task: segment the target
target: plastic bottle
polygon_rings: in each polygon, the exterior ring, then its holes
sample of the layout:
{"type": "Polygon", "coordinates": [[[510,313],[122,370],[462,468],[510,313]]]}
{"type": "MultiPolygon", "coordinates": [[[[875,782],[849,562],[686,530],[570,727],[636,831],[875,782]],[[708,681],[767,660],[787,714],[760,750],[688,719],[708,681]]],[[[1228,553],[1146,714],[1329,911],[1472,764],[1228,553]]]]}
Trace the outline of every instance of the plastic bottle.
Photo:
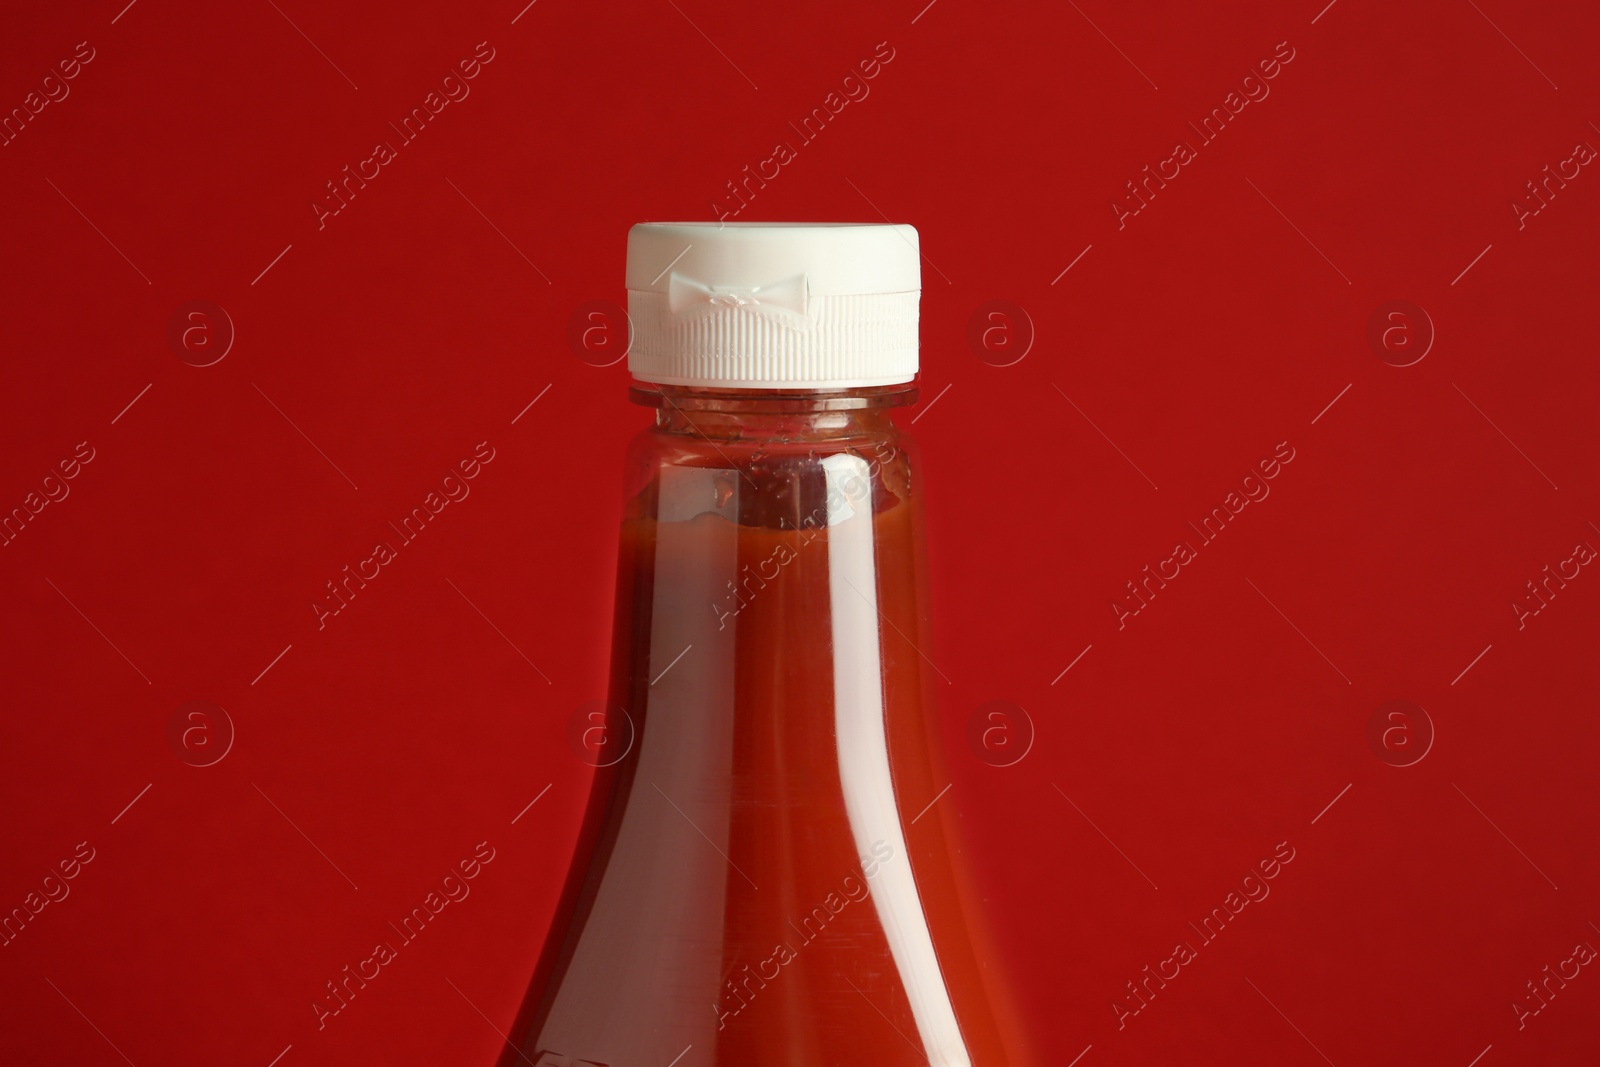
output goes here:
{"type": "Polygon", "coordinates": [[[632,400],[655,408],[655,424],[634,439],[627,462],[610,694],[605,721],[594,728],[598,769],[576,859],[552,930],[501,1066],[791,1067],[846,1064],[998,1067],[1022,1062],[965,879],[938,745],[921,519],[912,445],[889,412],[916,399],[920,281],[918,234],[908,225],[642,224],[629,233],[632,400]]]}

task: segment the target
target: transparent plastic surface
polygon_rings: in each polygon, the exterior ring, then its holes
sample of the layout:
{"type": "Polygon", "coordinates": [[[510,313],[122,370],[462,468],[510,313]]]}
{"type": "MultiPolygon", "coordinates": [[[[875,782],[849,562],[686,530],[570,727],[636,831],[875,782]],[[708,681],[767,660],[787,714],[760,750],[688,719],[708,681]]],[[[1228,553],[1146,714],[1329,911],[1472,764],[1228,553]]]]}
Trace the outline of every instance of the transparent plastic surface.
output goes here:
{"type": "Polygon", "coordinates": [[[1025,1062],[962,867],[931,697],[940,680],[931,663],[919,502],[909,441],[889,420],[888,409],[915,396],[910,386],[786,397],[665,387],[635,390],[635,400],[657,405],[657,422],[632,442],[619,565],[610,707],[593,736],[597,773],[578,853],[551,936],[501,1063],[777,1067],[851,1064],[997,1067],[1025,1062]]]}

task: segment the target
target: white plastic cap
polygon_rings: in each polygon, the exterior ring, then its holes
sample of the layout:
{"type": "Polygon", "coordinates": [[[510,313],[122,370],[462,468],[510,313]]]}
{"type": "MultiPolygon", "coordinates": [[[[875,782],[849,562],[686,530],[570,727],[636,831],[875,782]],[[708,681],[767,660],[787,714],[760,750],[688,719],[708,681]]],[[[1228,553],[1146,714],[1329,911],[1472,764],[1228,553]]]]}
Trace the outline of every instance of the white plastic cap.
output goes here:
{"type": "Polygon", "coordinates": [[[628,369],[637,380],[663,384],[769,389],[838,389],[910,382],[918,371],[918,318],[921,274],[917,231],[910,225],[782,223],[642,223],[630,229],[627,258],[628,311],[634,329],[628,369]]]}

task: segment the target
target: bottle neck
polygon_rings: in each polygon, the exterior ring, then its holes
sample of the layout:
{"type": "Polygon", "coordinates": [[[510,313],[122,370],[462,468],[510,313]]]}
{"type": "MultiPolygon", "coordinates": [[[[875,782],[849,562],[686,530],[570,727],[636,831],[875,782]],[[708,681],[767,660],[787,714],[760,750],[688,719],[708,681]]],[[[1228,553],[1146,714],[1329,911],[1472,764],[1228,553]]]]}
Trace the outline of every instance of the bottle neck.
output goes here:
{"type": "Polygon", "coordinates": [[[713,439],[829,439],[880,433],[891,429],[888,410],[915,402],[919,390],[914,382],[839,390],[785,390],[687,386],[634,382],[630,387],[629,400],[656,409],[656,431],[713,439]]]}

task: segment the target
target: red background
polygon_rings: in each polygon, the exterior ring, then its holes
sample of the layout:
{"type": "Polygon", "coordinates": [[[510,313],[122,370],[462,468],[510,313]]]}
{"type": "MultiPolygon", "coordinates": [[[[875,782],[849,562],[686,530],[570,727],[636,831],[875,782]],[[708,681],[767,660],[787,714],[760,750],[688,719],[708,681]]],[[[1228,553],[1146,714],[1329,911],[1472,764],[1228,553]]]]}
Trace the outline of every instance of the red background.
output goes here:
{"type": "Polygon", "coordinates": [[[626,228],[640,219],[696,219],[884,40],[895,57],[738,218],[912,222],[925,250],[922,440],[952,788],[939,802],[958,807],[1045,1063],[1522,1064],[1593,1062],[1600,1053],[1600,978],[1585,968],[1519,1030],[1514,1000],[1583,941],[1600,948],[1594,645],[1600,584],[1585,568],[1519,628],[1513,600],[1597,531],[1593,317],[1600,182],[1586,166],[1520,229],[1511,202],[1582,142],[1599,146],[1594,13],[1577,5],[1305,3],[984,6],[975,4],[536,3],[208,5],[117,1],[13,9],[0,40],[0,104],[9,114],[83,40],[95,56],[0,154],[6,269],[0,503],[9,515],[84,440],[95,458],[0,551],[4,693],[0,906],[9,913],[85,840],[95,857],[0,953],[0,1061],[15,1064],[492,1063],[548,924],[590,773],[564,740],[571,710],[602,695],[622,448],[648,413],[625,402],[625,366],[595,367],[568,347],[568,320],[588,300],[621,301],[626,228]],[[320,1032],[310,1003],[482,840],[497,850],[471,891],[320,1032]],[[320,630],[310,604],[485,439],[496,457],[420,539],[320,630]],[[1296,852],[1260,900],[1122,1028],[1112,1004],[1282,841],[1296,852]],[[484,40],[495,53],[460,99],[320,229],[311,203],[484,40]],[[1269,88],[1120,230],[1110,202],[1282,43],[1295,51],[1269,88]],[[1296,458],[1123,629],[1109,605],[1283,441],[1296,458]],[[994,698],[1025,707],[1037,734],[1026,759],[997,769],[966,748],[966,717],[994,698]],[[997,368],[967,344],[969,320],[986,300],[1019,304],[1035,332],[1025,359],[997,368]],[[221,762],[192,767],[168,736],[176,711],[193,699],[222,706],[236,736],[221,762]],[[168,339],[169,319],[193,299],[225,309],[237,339],[213,366],[168,339]],[[1391,339],[1426,358],[1398,368],[1367,340],[1368,320],[1391,299],[1422,306],[1391,339]],[[1369,742],[1368,720],[1391,699],[1425,708],[1433,744],[1414,712],[1386,747],[1369,742]]]}

